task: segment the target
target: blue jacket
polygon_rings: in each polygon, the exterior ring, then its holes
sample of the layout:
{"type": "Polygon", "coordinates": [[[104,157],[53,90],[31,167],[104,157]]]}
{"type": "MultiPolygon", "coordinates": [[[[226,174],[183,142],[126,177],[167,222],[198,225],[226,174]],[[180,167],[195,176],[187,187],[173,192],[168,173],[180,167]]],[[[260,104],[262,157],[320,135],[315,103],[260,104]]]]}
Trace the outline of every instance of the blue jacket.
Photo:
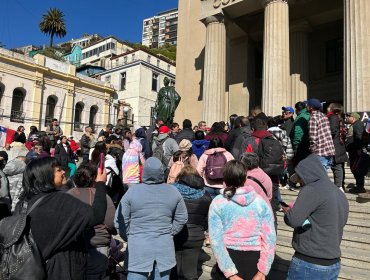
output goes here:
{"type": "Polygon", "coordinates": [[[145,161],[143,172],[143,183],[130,187],[122,199],[116,211],[115,220],[115,225],[123,239],[128,241],[128,249],[129,253],[128,266],[128,270],[134,272],[152,272],[155,260],[160,272],[169,270],[176,265],[175,252],[173,236],[180,232],[187,221],[188,217],[186,206],[183,198],[178,190],[173,186],[164,183],[164,173],[162,167],[162,163],[157,159],[152,157],[145,161]]]}
{"type": "Polygon", "coordinates": [[[209,145],[209,141],[205,140],[194,140],[192,143],[192,149],[194,153],[197,157],[199,159],[204,152],[208,147],[209,145]]]}

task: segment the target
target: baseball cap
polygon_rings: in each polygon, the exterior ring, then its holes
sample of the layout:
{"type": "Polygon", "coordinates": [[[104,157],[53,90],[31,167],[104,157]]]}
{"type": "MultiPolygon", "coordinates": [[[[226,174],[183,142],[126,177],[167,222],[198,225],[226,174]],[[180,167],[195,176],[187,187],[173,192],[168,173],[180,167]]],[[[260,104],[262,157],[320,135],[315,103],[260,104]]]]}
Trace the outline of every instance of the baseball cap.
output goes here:
{"type": "Polygon", "coordinates": [[[73,135],[69,135],[67,138],[67,139],[74,138],[73,135]]]}
{"type": "Polygon", "coordinates": [[[292,113],[294,113],[294,109],[293,108],[289,106],[284,106],[286,107],[282,107],[283,112],[284,111],[288,111],[292,113]]]}
{"type": "Polygon", "coordinates": [[[361,119],[360,118],[360,116],[357,112],[353,112],[349,114],[349,116],[355,118],[357,120],[361,119]]]}
{"type": "Polygon", "coordinates": [[[161,134],[165,134],[170,132],[170,128],[166,126],[161,126],[159,129],[159,133],[161,134]]]}
{"type": "Polygon", "coordinates": [[[321,109],[322,107],[321,102],[317,99],[314,98],[312,99],[307,100],[307,105],[315,109],[321,109]]]}

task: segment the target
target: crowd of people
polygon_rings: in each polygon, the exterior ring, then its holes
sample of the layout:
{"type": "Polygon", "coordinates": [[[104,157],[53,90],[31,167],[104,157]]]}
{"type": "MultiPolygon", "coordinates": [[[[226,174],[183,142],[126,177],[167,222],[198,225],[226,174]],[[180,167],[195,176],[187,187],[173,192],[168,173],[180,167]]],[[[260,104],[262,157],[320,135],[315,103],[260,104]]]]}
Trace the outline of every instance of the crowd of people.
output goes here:
{"type": "Polygon", "coordinates": [[[368,135],[358,113],[344,114],[341,104],[331,103],[325,116],[320,100],[310,99],[283,108],[280,116],[266,116],[260,107],[255,107],[249,116],[231,115],[229,122],[214,122],[209,129],[205,120],[194,125],[186,118],[181,125],[173,122],[169,128],[159,117],[150,128],[136,126],[127,127],[121,118],[115,126],[109,124],[95,136],[92,128],[87,125],[81,138],[76,141],[73,136],[65,136],[56,119],[42,132],[32,125],[27,138],[23,125],[18,128],[11,143],[0,152],[0,175],[1,179],[0,198],[0,225],[7,222],[6,217],[20,213],[25,202],[38,205],[30,214],[30,229],[43,258],[47,279],[103,279],[120,260],[120,254],[113,255],[121,245],[113,236],[119,235],[127,244],[124,257],[127,279],[198,279],[197,265],[202,246],[211,246],[217,262],[213,277],[217,279],[264,279],[269,273],[275,256],[277,225],[276,211],[284,211],[286,224],[294,229],[293,246],[295,252],[288,273],[288,279],[337,279],[340,269],[340,244],[349,209],[344,192],[357,193],[365,192],[364,179],[369,170],[368,135]],[[350,166],[357,183],[350,189],[344,187],[345,163],[350,166]],[[284,202],[280,193],[281,188],[299,192],[298,199],[289,205],[284,202]],[[334,179],[332,183],[327,174],[328,168],[333,170],[334,179]]]}

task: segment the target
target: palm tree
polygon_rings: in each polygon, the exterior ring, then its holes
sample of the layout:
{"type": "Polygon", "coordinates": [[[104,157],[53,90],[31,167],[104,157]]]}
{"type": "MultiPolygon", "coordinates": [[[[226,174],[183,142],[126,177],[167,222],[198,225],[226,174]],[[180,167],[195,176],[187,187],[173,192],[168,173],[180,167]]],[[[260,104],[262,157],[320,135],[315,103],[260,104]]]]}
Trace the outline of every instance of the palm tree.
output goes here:
{"type": "Polygon", "coordinates": [[[66,34],[66,29],[63,12],[59,10],[56,8],[50,8],[47,12],[47,13],[42,16],[42,20],[39,24],[39,27],[41,31],[42,32],[50,35],[50,48],[51,46],[52,48],[54,35],[58,36],[60,38],[64,37],[66,34]]]}

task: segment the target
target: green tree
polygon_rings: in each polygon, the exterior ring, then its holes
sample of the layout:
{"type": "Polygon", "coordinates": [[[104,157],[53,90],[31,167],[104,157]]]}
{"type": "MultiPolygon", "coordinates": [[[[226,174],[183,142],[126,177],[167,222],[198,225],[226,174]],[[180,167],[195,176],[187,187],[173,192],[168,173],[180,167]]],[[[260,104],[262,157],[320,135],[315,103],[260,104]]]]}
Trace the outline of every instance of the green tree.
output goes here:
{"type": "Polygon", "coordinates": [[[65,36],[67,32],[63,12],[56,8],[50,8],[47,12],[47,13],[42,16],[42,20],[39,24],[40,31],[46,34],[50,35],[50,46],[51,48],[53,44],[53,40],[54,36],[61,38],[65,36]]]}

